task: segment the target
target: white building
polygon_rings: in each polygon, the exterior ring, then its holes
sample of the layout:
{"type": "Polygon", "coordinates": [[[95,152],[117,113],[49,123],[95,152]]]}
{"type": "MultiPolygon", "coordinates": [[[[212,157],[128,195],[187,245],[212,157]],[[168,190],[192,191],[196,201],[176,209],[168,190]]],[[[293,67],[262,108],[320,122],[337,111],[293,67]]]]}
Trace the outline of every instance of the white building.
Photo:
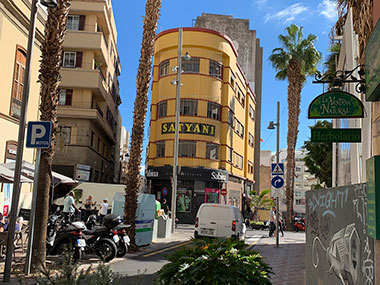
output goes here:
{"type": "MultiPolygon", "coordinates": [[[[318,179],[313,175],[309,172],[303,160],[306,154],[306,150],[296,150],[295,157],[295,172],[294,195],[294,211],[295,215],[301,215],[305,214],[306,198],[305,192],[312,189],[312,186],[319,183],[318,179]]],[[[280,149],[280,162],[284,164],[285,169],[284,178],[285,182],[284,186],[282,190],[278,190],[272,187],[272,197],[276,197],[276,192],[281,191],[280,208],[280,212],[286,212],[286,197],[285,192],[286,184],[287,154],[287,149],[280,149]]],[[[272,162],[276,162],[276,155],[272,155],[272,162]]]]}

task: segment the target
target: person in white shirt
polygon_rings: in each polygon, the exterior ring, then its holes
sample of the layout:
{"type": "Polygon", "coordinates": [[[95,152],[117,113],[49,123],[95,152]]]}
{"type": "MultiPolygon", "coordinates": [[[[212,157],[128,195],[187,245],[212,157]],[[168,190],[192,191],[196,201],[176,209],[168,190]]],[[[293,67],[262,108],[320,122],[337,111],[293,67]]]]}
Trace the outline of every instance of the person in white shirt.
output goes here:
{"type": "Polygon", "coordinates": [[[74,192],[72,191],[70,191],[68,195],[65,197],[64,201],[64,205],[63,212],[65,220],[68,221],[70,220],[76,209],[80,214],[80,210],[76,207],[74,197],[74,192]]]}
{"type": "Polygon", "coordinates": [[[269,237],[272,237],[273,234],[275,229],[276,215],[276,207],[273,206],[269,213],[269,223],[270,221],[269,230],[269,237]]]}
{"type": "Polygon", "coordinates": [[[102,224],[104,216],[106,216],[108,211],[109,204],[108,203],[108,198],[105,198],[101,204],[100,205],[100,224],[102,224]]]}

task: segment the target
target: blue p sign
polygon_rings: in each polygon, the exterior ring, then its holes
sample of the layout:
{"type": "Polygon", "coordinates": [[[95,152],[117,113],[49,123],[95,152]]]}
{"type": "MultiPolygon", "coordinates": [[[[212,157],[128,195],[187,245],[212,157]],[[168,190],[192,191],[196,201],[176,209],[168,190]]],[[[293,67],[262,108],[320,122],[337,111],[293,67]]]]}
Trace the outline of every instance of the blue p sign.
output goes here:
{"type": "Polygon", "coordinates": [[[28,125],[26,141],[26,147],[31,148],[46,148],[50,147],[51,137],[52,127],[52,123],[50,122],[46,122],[38,121],[36,122],[28,122],[28,125]]]}

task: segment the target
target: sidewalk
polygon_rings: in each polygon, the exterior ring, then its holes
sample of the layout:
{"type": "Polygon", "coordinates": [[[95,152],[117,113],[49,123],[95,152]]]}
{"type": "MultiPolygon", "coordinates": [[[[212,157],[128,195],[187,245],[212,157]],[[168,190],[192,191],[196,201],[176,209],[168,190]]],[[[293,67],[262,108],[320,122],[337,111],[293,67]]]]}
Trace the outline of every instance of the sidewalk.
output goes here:
{"type": "Polygon", "coordinates": [[[273,285],[302,285],[306,283],[305,274],[305,239],[306,237],[304,232],[300,233],[289,232],[285,232],[285,237],[280,237],[279,244],[279,248],[276,247],[276,238],[270,238],[265,235],[253,246],[253,250],[258,251],[263,257],[266,262],[271,266],[274,273],[272,276],[271,281],[273,285]]]}

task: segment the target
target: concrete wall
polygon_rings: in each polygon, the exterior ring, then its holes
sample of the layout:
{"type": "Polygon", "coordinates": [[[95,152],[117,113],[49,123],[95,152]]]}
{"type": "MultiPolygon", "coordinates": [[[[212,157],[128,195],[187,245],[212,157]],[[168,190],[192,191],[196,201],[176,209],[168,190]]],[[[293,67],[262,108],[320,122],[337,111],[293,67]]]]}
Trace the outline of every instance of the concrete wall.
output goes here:
{"type": "Polygon", "coordinates": [[[366,189],[365,184],[357,184],[348,186],[319,190],[315,190],[306,192],[307,205],[306,210],[306,220],[307,224],[306,231],[306,284],[310,285],[317,284],[374,284],[374,246],[373,239],[367,236],[366,227],[366,189]]]}

